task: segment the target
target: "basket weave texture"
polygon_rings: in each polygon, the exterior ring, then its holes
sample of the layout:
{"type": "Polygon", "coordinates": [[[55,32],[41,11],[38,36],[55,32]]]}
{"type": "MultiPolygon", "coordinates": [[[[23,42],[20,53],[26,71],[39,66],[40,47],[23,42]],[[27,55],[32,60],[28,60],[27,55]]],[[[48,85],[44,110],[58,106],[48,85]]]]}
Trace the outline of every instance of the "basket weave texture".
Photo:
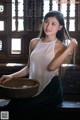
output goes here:
{"type": "Polygon", "coordinates": [[[19,98],[26,98],[34,96],[38,91],[39,87],[39,83],[35,80],[26,78],[15,78],[11,80],[4,83],[0,85],[0,96],[5,99],[6,98],[10,99],[19,98]]]}

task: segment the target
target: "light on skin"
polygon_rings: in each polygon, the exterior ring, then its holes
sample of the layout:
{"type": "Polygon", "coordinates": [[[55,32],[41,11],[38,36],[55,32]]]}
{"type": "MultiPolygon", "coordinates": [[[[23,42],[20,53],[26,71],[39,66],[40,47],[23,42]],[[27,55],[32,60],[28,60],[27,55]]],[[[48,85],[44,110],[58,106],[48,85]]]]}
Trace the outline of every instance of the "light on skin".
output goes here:
{"type": "Polygon", "coordinates": [[[45,34],[46,34],[46,38],[50,40],[51,41],[55,40],[56,38],[56,33],[60,30],[61,30],[62,27],[59,22],[55,17],[50,17],[45,20],[43,25],[45,34]]]}

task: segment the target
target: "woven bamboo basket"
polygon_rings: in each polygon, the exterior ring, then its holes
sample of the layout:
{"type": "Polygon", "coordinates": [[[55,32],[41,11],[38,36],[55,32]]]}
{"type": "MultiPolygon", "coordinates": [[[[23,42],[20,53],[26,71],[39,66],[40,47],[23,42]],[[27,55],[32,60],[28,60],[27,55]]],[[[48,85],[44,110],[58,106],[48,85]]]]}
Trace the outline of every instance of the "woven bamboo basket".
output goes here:
{"type": "Polygon", "coordinates": [[[39,87],[39,83],[35,80],[26,78],[15,78],[2,84],[0,84],[0,97],[4,98],[5,100],[5,98],[9,99],[20,98],[26,98],[34,96],[38,91],[39,87]]]}

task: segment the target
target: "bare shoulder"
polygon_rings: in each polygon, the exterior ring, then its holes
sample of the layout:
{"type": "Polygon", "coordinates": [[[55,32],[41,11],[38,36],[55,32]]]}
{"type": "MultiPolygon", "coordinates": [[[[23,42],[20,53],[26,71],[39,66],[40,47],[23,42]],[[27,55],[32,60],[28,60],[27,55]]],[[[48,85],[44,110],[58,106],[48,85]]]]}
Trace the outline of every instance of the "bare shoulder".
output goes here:
{"type": "Polygon", "coordinates": [[[57,40],[55,48],[55,53],[61,52],[60,53],[64,52],[67,48],[67,46],[61,42],[62,41],[57,40]]]}
{"type": "Polygon", "coordinates": [[[31,49],[33,49],[37,44],[40,39],[41,38],[33,38],[32,40],[31,38],[30,45],[31,49]]]}
{"type": "Polygon", "coordinates": [[[38,38],[35,38],[31,39],[31,42],[35,42],[39,40],[41,38],[36,37],[38,38]]]}

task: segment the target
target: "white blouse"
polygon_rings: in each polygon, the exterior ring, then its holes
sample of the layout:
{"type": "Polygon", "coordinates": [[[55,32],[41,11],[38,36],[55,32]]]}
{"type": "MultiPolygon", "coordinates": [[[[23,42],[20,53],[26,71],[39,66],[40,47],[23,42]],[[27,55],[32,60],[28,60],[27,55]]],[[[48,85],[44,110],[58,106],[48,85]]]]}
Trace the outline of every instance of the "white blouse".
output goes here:
{"type": "Polygon", "coordinates": [[[29,78],[31,79],[35,79],[40,83],[39,90],[37,94],[35,96],[41,93],[45,87],[49,84],[52,78],[56,75],[58,75],[58,69],[57,69],[53,71],[49,71],[48,72],[47,67],[51,62],[54,58],[55,56],[54,50],[55,46],[56,40],[55,41],[47,42],[48,43],[42,42],[41,38],[38,43],[35,47],[30,56],[30,63],[29,78]]]}

